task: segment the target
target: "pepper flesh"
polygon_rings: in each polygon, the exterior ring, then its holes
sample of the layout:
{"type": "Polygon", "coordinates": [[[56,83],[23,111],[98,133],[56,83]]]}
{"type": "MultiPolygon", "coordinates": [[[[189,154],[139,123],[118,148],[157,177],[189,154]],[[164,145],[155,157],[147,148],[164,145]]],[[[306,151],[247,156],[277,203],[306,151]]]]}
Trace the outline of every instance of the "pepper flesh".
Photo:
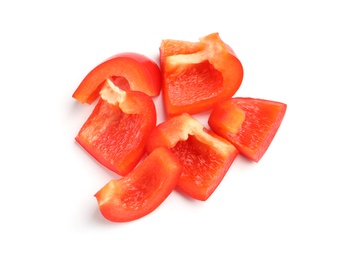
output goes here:
{"type": "Polygon", "coordinates": [[[174,154],[168,148],[161,147],[156,149],[151,153],[132,171],[126,176],[118,180],[111,180],[95,194],[95,196],[99,205],[100,211],[105,218],[113,222],[125,222],[135,220],[145,216],[155,210],[170,194],[174,189],[182,171],[182,167],[174,154]]]}
{"type": "Polygon", "coordinates": [[[173,151],[183,166],[183,170],[177,186],[177,190],[195,199],[204,201],[208,199],[222,180],[238,153],[237,149],[226,140],[207,129],[197,120],[189,114],[186,113],[173,117],[158,125],[151,133],[146,146],[147,153],[150,153],[158,147],[167,147],[173,151]]]}
{"type": "Polygon", "coordinates": [[[137,91],[128,90],[124,91],[120,89],[107,79],[103,85],[100,94],[101,97],[91,114],[80,130],[75,139],[88,153],[103,165],[112,171],[122,176],[130,172],[138,163],[145,153],[145,145],[150,132],[156,125],[156,113],[155,106],[152,99],[147,94],[137,91]]]}
{"type": "Polygon", "coordinates": [[[264,155],[271,143],[281,124],[287,109],[287,105],[283,103],[269,100],[249,98],[233,97],[235,98],[228,99],[216,105],[209,116],[208,123],[212,130],[229,141],[239,150],[241,154],[253,161],[258,162],[264,155]]]}
{"type": "Polygon", "coordinates": [[[189,42],[169,39],[161,41],[160,52],[160,61],[162,77],[162,90],[164,103],[166,112],[169,117],[183,113],[193,114],[205,111],[211,109],[217,102],[233,96],[239,88],[243,79],[243,67],[232,48],[222,41],[218,33],[214,33],[199,39],[199,42],[189,42]]]}

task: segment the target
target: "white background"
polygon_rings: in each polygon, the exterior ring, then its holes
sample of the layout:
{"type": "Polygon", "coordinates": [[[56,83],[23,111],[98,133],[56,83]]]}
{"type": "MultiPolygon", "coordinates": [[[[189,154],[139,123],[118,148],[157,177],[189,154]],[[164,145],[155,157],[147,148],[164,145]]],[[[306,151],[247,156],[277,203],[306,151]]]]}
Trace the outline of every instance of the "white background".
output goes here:
{"type": "MultiPolygon", "coordinates": [[[[347,1],[334,0],[330,1],[181,1],[33,1],[2,1],[0,5],[0,83],[1,91],[0,114],[1,161],[0,166],[0,259],[161,259],[293,259],[350,259],[350,229],[349,104],[350,70],[349,9],[347,1]],[[75,143],[74,138],[93,107],[77,103],[71,96],[83,77],[94,67],[105,59],[120,52],[131,51],[142,53],[158,62],[160,41],[167,38],[193,41],[212,32],[218,32],[223,40],[232,47],[242,62],[245,72],[243,82],[236,96],[263,98],[287,103],[288,107],[284,120],[268,151],[259,163],[251,163],[241,157],[237,158],[221,184],[207,202],[192,201],[175,192],[154,212],[139,220],[123,224],[108,222],[100,215],[94,195],[107,181],[116,177],[94,161],[75,143]]],[[[154,98],[159,111],[159,122],[163,120],[161,98],[154,98]]]]}

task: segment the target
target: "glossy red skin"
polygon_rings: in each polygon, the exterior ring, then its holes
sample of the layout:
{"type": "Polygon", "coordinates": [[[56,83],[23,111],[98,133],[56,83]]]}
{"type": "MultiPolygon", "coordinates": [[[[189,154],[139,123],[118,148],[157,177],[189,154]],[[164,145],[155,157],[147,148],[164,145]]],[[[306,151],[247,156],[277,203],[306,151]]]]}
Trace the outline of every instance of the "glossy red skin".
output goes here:
{"type": "Polygon", "coordinates": [[[235,98],[228,99],[216,105],[209,116],[208,123],[211,129],[216,133],[231,142],[239,151],[243,155],[255,162],[259,162],[269,147],[281,124],[287,109],[287,105],[283,103],[279,102],[261,99],[235,97],[235,98]]]}
{"type": "Polygon", "coordinates": [[[154,128],[148,140],[146,147],[148,153],[159,147],[167,147],[173,151],[183,166],[183,170],[176,189],[181,192],[195,199],[203,201],[207,200],[212,194],[223,179],[232,163],[238,154],[238,150],[225,139],[206,129],[194,118],[187,114],[183,114],[171,118],[154,128]]]}
{"type": "Polygon", "coordinates": [[[183,113],[195,114],[201,112],[209,110],[217,103],[225,99],[233,96],[239,88],[243,79],[243,67],[232,48],[223,42],[217,33],[213,33],[199,39],[199,42],[190,42],[175,40],[163,40],[160,47],[160,61],[162,76],[162,89],[164,104],[166,112],[169,117],[183,113]]]}
{"type": "Polygon", "coordinates": [[[99,205],[100,211],[107,220],[114,222],[126,222],[135,220],[145,216],[153,211],[168,197],[175,187],[182,171],[182,167],[174,154],[168,149],[164,147],[160,147],[148,155],[134,170],[124,177],[118,180],[113,180],[108,183],[94,195],[97,200],[99,205]]]}
{"type": "Polygon", "coordinates": [[[150,96],[157,96],[160,94],[161,86],[161,75],[159,66],[151,59],[141,54],[130,52],[124,52],[116,55],[103,62],[90,71],[83,80],[75,91],[72,96],[82,103],[92,104],[99,96],[99,92],[101,88],[101,84],[107,79],[115,80],[119,77],[126,80],[126,84],[124,83],[120,87],[125,90],[126,90],[123,86],[131,90],[144,92],[150,96]]]}
{"type": "Polygon", "coordinates": [[[89,117],[80,130],[75,139],[89,154],[99,162],[110,170],[122,176],[130,172],[138,163],[145,153],[145,148],[146,142],[151,130],[156,126],[156,113],[155,106],[152,99],[147,94],[137,91],[126,90],[125,92],[120,90],[119,94],[112,91],[107,98],[125,94],[125,99],[114,104],[108,100],[100,99],[89,117]]]}

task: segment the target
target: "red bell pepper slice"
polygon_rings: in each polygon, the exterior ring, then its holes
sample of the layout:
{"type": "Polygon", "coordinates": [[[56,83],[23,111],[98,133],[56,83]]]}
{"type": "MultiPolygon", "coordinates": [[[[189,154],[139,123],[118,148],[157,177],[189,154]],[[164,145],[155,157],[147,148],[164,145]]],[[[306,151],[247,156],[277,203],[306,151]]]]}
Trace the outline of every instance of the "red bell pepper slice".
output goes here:
{"type": "Polygon", "coordinates": [[[173,117],[165,121],[154,128],[148,140],[146,147],[148,154],[159,147],[164,146],[170,148],[177,157],[183,166],[183,170],[176,189],[181,192],[195,199],[204,201],[208,199],[222,180],[238,153],[237,149],[226,140],[207,129],[197,120],[186,113],[173,117]]]}
{"type": "Polygon", "coordinates": [[[287,105],[283,103],[279,102],[261,99],[235,97],[219,103],[214,107],[209,117],[208,122],[209,125],[214,132],[230,141],[240,152],[243,155],[253,161],[258,162],[266,152],[281,124],[286,112],[287,105]]]}
{"type": "Polygon", "coordinates": [[[154,103],[151,97],[142,92],[128,90],[124,91],[115,86],[109,79],[103,83],[100,93],[100,98],[93,111],[78,133],[75,139],[94,158],[103,165],[112,171],[124,176],[133,169],[144,155],[146,142],[150,132],[156,125],[156,112],[154,103]]]}
{"type": "Polygon", "coordinates": [[[160,94],[161,86],[161,75],[159,66],[151,59],[141,54],[129,52],[125,52],[116,55],[103,62],[90,71],[83,80],[73,94],[73,97],[82,103],[86,103],[90,104],[96,100],[99,96],[99,92],[102,86],[101,84],[107,79],[118,82],[119,87],[125,90],[128,89],[143,92],[151,96],[157,96],[160,94]]]}
{"type": "Polygon", "coordinates": [[[218,102],[233,96],[239,88],[243,79],[243,67],[232,48],[222,41],[218,33],[214,33],[199,39],[199,42],[191,42],[167,39],[168,40],[162,40],[160,48],[160,61],[162,77],[162,89],[163,97],[166,113],[170,116],[178,115],[184,112],[191,114],[202,112],[210,109],[218,102]]]}
{"type": "Polygon", "coordinates": [[[151,153],[132,171],[127,175],[118,180],[113,180],[109,182],[95,194],[97,200],[99,205],[100,211],[105,218],[113,222],[125,222],[135,220],[145,216],[153,211],[168,197],[175,187],[182,171],[182,166],[174,154],[168,149],[164,147],[160,147],[151,153]]]}

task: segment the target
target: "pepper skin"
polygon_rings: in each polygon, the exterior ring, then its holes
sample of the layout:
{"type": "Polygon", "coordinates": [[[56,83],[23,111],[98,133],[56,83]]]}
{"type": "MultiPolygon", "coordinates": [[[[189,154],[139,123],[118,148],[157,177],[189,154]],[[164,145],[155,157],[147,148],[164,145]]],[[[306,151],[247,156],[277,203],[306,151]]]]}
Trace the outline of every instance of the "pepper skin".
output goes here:
{"type": "Polygon", "coordinates": [[[159,66],[151,59],[141,54],[129,52],[125,52],[113,56],[100,64],[90,71],[83,80],[75,91],[72,96],[82,103],[92,104],[99,96],[99,92],[105,79],[109,79],[116,84],[122,82],[123,87],[119,86],[124,90],[131,90],[144,92],[150,96],[157,96],[160,94],[161,86],[161,75],[159,66]]]}

